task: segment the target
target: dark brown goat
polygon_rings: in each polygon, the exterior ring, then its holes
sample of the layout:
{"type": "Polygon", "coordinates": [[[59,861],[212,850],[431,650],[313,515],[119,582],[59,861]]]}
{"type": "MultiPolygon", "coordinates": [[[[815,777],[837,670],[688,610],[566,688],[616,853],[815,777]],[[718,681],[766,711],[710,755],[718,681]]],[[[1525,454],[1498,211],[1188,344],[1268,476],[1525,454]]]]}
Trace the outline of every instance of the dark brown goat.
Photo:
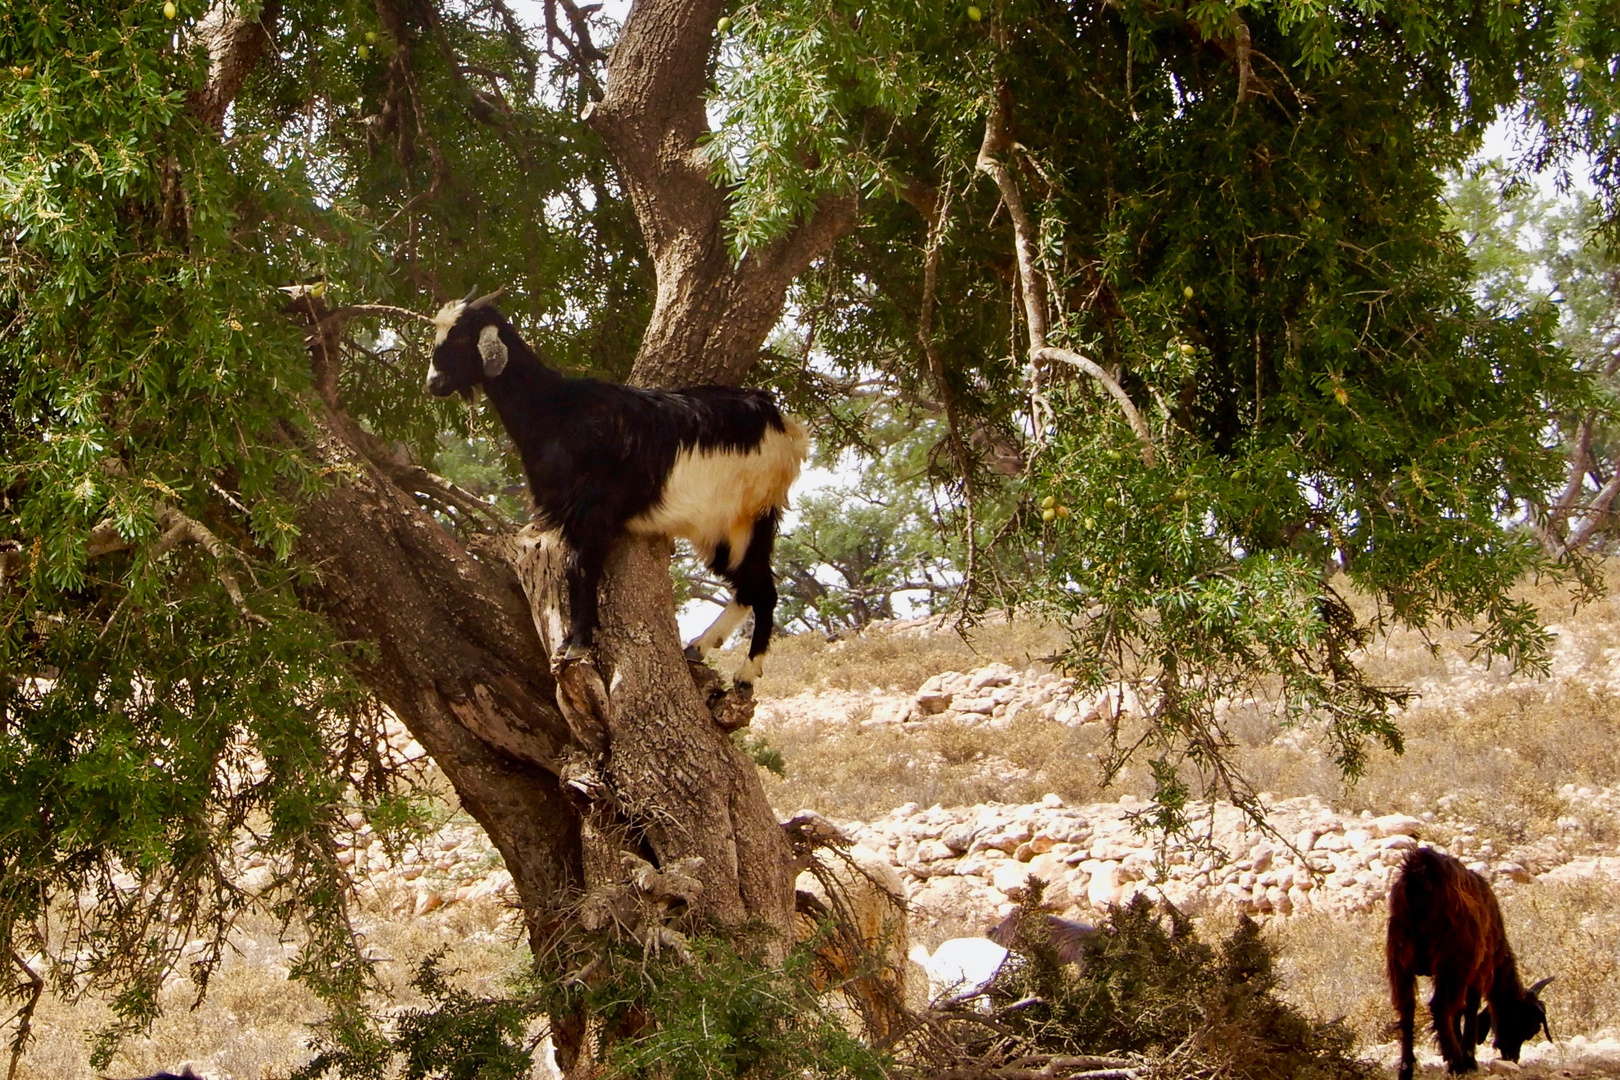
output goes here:
{"type": "Polygon", "coordinates": [[[1450,1073],[1463,1073],[1476,1069],[1475,1048],[1494,1026],[1494,1045],[1503,1059],[1517,1063],[1523,1043],[1546,1027],[1545,1011],[1538,995],[1550,976],[1527,989],[1522,986],[1497,900],[1486,880],[1451,856],[1420,847],[1408,853],[1390,891],[1386,962],[1391,999],[1399,1017],[1401,1047],[1400,1080],[1411,1080],[1415,1063],[1413,1048],[1416,976],[1430,976],[1434,984],[1430,1005],[1437,1041],[1450,1073]]]}

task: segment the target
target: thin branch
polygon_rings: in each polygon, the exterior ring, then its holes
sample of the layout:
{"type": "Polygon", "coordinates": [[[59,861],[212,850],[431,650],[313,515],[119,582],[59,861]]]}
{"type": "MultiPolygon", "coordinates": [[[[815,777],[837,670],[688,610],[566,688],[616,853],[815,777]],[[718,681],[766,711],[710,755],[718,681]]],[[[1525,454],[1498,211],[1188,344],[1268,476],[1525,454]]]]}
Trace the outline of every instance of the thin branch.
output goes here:
{"type": "Polygon", "coordinates": [[[1154,467],[1156,458],[1151,433],[1146,422],[1128,395],[1115,379],[1102,367],[1083,355],[1074,351],[1052,347],[1045,347],[1031,352],[1032,366],[1037,367],[1044,363],[1059,362],[1076,367],[1099,381],[1116,400],[1142,445],[1141,459],[1148,468],[1154,467]]]}
{"type": "Polygon", "coordinates": [[[1006,112],[1006,93],[999,94],[986,121],[985,131],[977,161],[978,170],[990,176],[996,184],[1013,223],[1015,251],[1029,340],[1031,407],[1035,438],[1038,444],[1053,412],[1039,389],[1041,366],[1048,362],[1063,362],[1078,368],[1099,379],[1120,404],[1132,428],[1143,445],[1142,459],[1151,468],[1156,458],[1149,428],[1118,382],[1100,366],[1074,351],[1048,347],[1047,288],[1045,279],[1038,267],[1034,227],[1015,176],[997,155],[1013,148],[1006,112]]]}
{"type": "Polygon", "coordinates": [[[336,322],[345,318],[366,315],[393,315],[425,323],[432,324],[432,318],[422,313],[398,306],[382,304],[356,304],[337,308],[319,319],[318,326],[324,327],[328,323],[336,322]]]}
{"type": "Polygon", "coordinates": [[[401,464],[391,460],[371,458],[376,464],[404,489],[431,497],[445,505],[479,517],[494,525],[497,531],[515,531],[516,526],[475,495],[425,468],[414,464],[401,464]]]}
{"type": "Polygon", "coordinates": [[[1007,127],[1005,92],[998,95],[986,120],[985,132],[976,164],[978,170],[990,176],[996,184],[1014,226],[1015,254],[1019,271],[1022,296],[1032,352],[1045,347],[1048,327],[1044,278],[1038,270],[1033,227],[1019,185],[1009,169],[995,156],[1012,148],[1013,142],[1007,127]]]}
{"type": "Polygon", "coordinates": [[[12,962],[24,973],[28,997],[26,1001],[14,1017],[19,1023],[13,1038],[7,1080],[15,1080],[22,1055],[31,1037],[32,1018],[45,986],[44,979],[14,950],[11,955],[12,962]]]}

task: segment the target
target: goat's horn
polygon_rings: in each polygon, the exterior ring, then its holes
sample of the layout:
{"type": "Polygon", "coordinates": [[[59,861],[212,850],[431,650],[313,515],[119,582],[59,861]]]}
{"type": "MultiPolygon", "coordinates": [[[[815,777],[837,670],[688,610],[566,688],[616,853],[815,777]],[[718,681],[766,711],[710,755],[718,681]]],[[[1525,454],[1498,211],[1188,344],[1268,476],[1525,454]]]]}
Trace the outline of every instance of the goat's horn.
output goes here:
{"type": "Polygon", "coordinates": [[[492,302],[503,294],[506,287],[502,286],[491,292],[475,299],[470,299],[466,304],[467,309],[480,307],[492,302]]]}
{"type": "Polygon", "coordinates": [[[1548,976],[1538,981],[1528,988],[1527,993],[1530,996],[1537,996],[1541,990],[1553,980],[1556,976],[1548,976]]]}
{"type": "Polygon", "coordinates": [[[475,284],[462,301],[464,306],[472,306],[474,299],[478,294],[478,288],[475,284]]]}

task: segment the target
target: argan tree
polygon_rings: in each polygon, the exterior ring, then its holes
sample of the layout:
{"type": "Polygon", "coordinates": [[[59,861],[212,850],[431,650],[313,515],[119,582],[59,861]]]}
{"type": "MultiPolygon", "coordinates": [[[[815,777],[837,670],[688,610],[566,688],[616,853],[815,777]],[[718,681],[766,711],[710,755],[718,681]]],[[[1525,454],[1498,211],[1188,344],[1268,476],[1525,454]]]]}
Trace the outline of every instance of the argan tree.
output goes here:
{"type": "MultiPolygon", "coordinates": [[[[1485,649],[1534,663],[1541,631],[1507,590],[1547,557],[1502,516],[1559,480],[1543,412],[1580,408],[1585,385],[1535,313],[1502,318],[1474,303],[1467,260],[1440,211],[1438,170],[1461,162],[1497,111],[1529,99],[1558,138],[1603,143],[1619,19],[1540,2],[1435,6],[994,2],[978,6],[800,0],[635,0],[618,28],[569,0],[544,3],[531,26],[503,1],[53,3],[0,5],[0,798],[0,932],[27,987],[43,975],[21,957],[52,951],[51,978],[116,986],[125,1024],[143,1024],[184,941],[215,942],[191,969],[203,986],[235,914],[260,902],[309,928],[297,973],[341,1006],[365,979],[350,944],[331,832],[354,800],[386,819],[399,805],[374,755],[376,717],[391,711],[429,751],[511,869],[537,957],[582,920],[578,900],[622,877],[626,853],[681,876],[688,919],[771,961],[785,952],[793,902],[792,853],[748,761],[714,720],[744,708],[681,659],[664,545],[626,540],[609,563],[593,685],[557,685],[545,641],[549,546],[435,471],[442,439],[500,438],[486,414],[422,394],[423,314],[474,287],[508,289],[503,303],[552,364],[653,386],[746,380],[773,384],[814,420],[830,392],[826,364],[938,409],[943,435],[929,459],[954,490],[973,595],[1036,599],[1073,628],[1072,664],[1093,683],[1132,678],[1147,688],[1167,808],[1192,770],[1223,775],[1216,699],[1269,687],[1299,723],[1322,722],[1352,772],[1371,738],[1398,745],[1389,691],[1361,678],[1353,651],[1378,624],[1477,621],[1485,649]],[[256,898],[240,890],[233,854],[250,833],[280,873],[256,898]],[[1336,571],[1381,603],[1370,626],[1343,602],[1336,571]],[[787,309],[803,348],[764,350],[787,309]],[[46,912],[65,913],[67,934],[44,938],[46,912]]],[[[566,1060],[581,1048],[589,1016],[554,1016],[566,1060]]],[[[360,1025],[337,1024],[352,1063],[368,1052],[360,1025]]]]}

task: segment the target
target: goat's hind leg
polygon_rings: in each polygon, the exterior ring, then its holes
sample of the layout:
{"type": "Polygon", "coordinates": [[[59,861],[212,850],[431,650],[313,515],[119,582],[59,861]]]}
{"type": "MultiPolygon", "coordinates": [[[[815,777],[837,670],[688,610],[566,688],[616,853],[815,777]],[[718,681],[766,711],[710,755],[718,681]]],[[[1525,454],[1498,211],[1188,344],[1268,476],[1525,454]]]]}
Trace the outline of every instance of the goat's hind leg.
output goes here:
{"type": "Polygon", "coordinates": [[[732,598],[710,626],[686,645],[684,655],[688,660],[701,662],[707,653],[723,646],[747,614],[747,607],[738,600],[735,572],[730,565],[731,549],[729,543],[722,541],[708,561],[710,571],[728,582],[733,592],[732,598]]]}
{"type": "Polygon", "coordinates": [[[774,613],[778,597],[771,560],[780,512],[775,508],[755,522],[746,553],[735,573],[734,582],[736,593],[734,602],[753,609],[754,621],[748,658],[735,672],[733,682],[738,691],[749,692],[762,671],[762,662],[769,648],[774,626],[774,613]]]}

